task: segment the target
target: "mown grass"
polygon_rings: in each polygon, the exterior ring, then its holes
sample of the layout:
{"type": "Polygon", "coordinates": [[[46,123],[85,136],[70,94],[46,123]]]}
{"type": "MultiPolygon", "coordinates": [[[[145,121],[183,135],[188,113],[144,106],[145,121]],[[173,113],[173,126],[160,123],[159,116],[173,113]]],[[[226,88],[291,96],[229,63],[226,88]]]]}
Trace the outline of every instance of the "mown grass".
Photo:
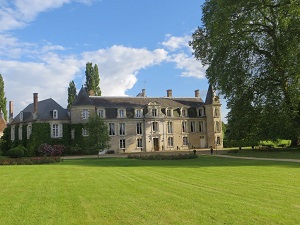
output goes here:
{"type": "Polygon", "coordinates": [[[207,156],[201,156],[197,159],[164,161],[160,160],[147,161],[121,158],[117,159],[88,159],[66,160],[61,163],[48,165],[0,166],[0,212],[1,224],[269,224],[300,224],[300,163],[232,159],[207,156]]]}
{"type": "Polygon", "coordinates": [[[252,149],[249,147],[247,148],[243,148],[237,152],[234,151],[239,149],[237,148],[232,148],[227,150],[227,149],[218,152],[221,154],[227,154],[235,156],[258,157],[261,158],[274,158],[293,159],[300,159],[300,149],[299,147],[279,148],[275,148],[267,150],[268,149],[260,150],[256,149],[252,149]]]}

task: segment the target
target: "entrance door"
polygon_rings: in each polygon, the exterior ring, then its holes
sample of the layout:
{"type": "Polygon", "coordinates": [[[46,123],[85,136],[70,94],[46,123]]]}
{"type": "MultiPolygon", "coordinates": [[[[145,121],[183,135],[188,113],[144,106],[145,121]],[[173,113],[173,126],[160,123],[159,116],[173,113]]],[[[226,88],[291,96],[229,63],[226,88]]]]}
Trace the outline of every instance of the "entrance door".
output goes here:
{"type": "Polygon", "coordinates": [[[155,151],[159,151],[159,138],[153,138],[153,143],[154,149],[155,151]]]}
{"type": "Polygon", "coordinates": [[[205,138],[204,136],[200,136],[200,148],[205,148],[206,147],[206,143],[205,138]]]}

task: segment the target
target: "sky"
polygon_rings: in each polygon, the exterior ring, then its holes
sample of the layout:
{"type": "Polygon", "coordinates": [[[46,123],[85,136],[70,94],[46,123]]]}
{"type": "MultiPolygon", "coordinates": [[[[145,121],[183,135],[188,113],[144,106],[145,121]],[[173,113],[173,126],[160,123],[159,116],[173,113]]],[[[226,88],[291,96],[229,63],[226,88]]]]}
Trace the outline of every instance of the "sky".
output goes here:
{"type": "MultiPolygon", "coordinates": [[[[5,95],[8,101],[13,101],[15,116],[29,104],[33,102],[33,93],[38,93],[39,100],[52,98],[63,107],[67,107],[67,91],[70,81],[74,80],[78,92],[85,82],[85,69],[87,61],[98,65],[100,77],[100,88],[103,96],[135,96],[145,88],[147,97],[166,97],[166,90],[172,89],[173,97],[194,97],[194,91],[199,89],[201,98],[205,100],[208,82],[205,76],[206,67],[194,58],[192,49],[188,44],[195,29],[201,25],[201,6],[205,0],[68,0],[0,0],[0,73],[3,77],[5,85],[5,95]]],[[[226,102],[222,101],[223,120],[226,115],[226,102]]]]}

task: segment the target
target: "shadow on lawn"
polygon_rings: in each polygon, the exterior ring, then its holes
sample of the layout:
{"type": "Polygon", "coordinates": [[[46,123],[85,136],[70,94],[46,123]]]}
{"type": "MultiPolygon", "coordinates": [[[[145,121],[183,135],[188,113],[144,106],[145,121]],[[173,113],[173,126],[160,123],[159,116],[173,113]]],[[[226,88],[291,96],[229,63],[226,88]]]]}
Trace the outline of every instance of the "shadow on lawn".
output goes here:
{"type": "Polygon", "coordinates": [[[92,167],[153,167],[184,168],[212,167],[222,167],[226,166],[230,167],[251,166],[272,166],[285,167],[300,168],[300,163],[294,162],[265,161],[261,160],[238,159],[230,158],[222,158],[211,156],[200,156],[196,159],[174,160],[143,160],[123,158],[100,158],[78,159],[66,159],[57,165],[72,165],[92,167]]]}

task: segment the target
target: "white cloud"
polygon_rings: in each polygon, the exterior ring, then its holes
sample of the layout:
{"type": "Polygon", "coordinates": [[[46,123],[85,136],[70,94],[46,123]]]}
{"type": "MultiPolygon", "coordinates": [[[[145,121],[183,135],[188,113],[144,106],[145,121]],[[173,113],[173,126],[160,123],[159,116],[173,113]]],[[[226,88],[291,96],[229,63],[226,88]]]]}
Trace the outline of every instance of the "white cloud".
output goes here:
{"type": "Polygon", "coordinates": [[[189,47],[189,42],[191,39],[191,37],[186,35],[186,36],[179,37],[171,36],[169,33],[167,36],[166,34],[167,40],[161,43],[162,45],[168,49],[168,50],[173,51],[180,49],[189,47]]]}

